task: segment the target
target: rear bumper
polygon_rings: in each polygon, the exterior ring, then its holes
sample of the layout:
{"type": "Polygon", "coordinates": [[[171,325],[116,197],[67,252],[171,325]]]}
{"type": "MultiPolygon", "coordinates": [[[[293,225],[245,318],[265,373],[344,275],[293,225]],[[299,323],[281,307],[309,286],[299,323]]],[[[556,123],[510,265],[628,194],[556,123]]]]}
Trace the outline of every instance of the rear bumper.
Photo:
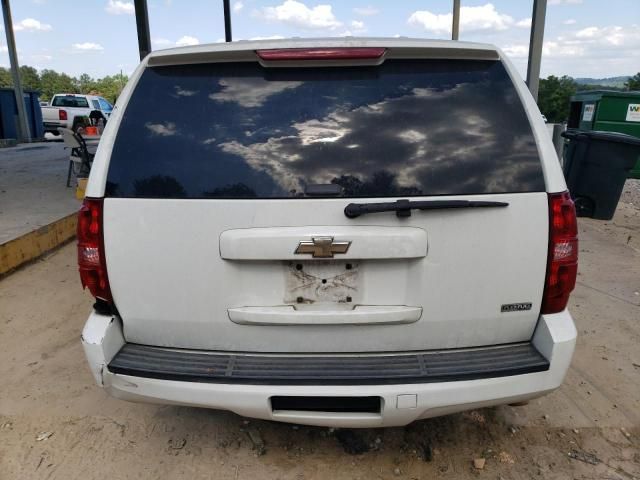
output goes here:
{"type": "MultiPolygon", "coordinates": [[[[560,387],[569,366],[575,345],[576,331],[570,314],[565,311],[560,314],[541,316],[531,343],[546,360],[543,371],[505,375],[497,368],[495,376],[485,375],[481,378],[460,380],[424,378],[424,383],[387,383],[367,384],[358,380],[348,383],[329,380],[335,384],[307,385],[294,383],[271,385],[255,383],[224,383],[192,378],[188,381],[162,379],[114,373],[107,367],[125,344],[119,319],[92,313],[84,329],[82,340],[89,364],[96,381],[115,397],[132,401],[175,404],[229,410],[243,416],[304,424],[343,427],[372,427],[405,425],[416,420],[482,407],[522,401],[540,396],[560,387]],[[273,411],[270,399],[274,396],[380,397],[382,406],[380,413],[354,413],[287,411],[273,411]]],[[[114,370],[127,372],[114,362],[114,370]]]]}
{"type": "Polygon", "coordinates": [[[44,130],[46,132],[58,133],[58,128],[61,127],[66,128],[66,124],[55,123],[51,122],[43,122],[44,130]]]}

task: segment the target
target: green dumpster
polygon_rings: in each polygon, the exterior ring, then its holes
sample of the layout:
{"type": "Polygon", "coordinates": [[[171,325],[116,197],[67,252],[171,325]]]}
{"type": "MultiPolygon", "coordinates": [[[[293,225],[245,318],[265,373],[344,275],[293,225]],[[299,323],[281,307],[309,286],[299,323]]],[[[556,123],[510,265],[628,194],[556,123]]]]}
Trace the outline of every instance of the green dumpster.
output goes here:
{"type": "MultiPolygon", "coordinates": [[[[570,113],[567,125],[567,129],[576,129],[582,131],[607,131],[627,134],[640,138],[640,91],[625,92],[604,90],[595,90],[591,91],[582,91],[571,97],[570,113]]],[[[640,156],[629,174],[629,178],[640,178],[640,156]]]]}

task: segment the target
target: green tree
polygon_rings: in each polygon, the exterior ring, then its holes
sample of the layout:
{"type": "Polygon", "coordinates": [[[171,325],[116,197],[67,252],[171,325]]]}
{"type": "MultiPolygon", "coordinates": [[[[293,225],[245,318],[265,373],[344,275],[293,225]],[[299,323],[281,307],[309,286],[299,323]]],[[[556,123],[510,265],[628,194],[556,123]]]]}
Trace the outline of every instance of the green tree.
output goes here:
{"type": "Polygon", "coordinates": [[[84,73],[78,77],[77,82],[77,86],[81,93],[85,93],[89,92],[95,88],[96,83],[92,77],[85,73],[84,73]]]}
{"type": "Polygon", "coordinates": [[[578,84],[578,89],[581,91],[605,90],[622,91],[625,89],[617,87],[612,86],[593,84],[578,84]]]}
{"type": "Polygon", "coordinates": [[[10,70],[6,68],[2,67],[0,67],[0,88],[12,87],[13,84],[10,70]]]}
{"type": "Polygon", "coordinates": [[[49,101],[54,94],[59,93],[80,93],[77,85],[77,81],[68,75],[63,73],[61,74],[53,70],[44,69],[40,74],[41,94],[41,100],[49,101]]]}
{"type": "Polygon", "coordinates": [[[569,113],[570,97],[576,93],[577,89],[577,84],[571,77],[565,76],[559,78],[553,75],[545,79],[540,80],[538,99],[538,106],[549,122],[558,123],[567,120],[569,113]]]}
{"type": "Polygon", "coordinates": [[[24,90],[40,90],[40,77],[37,70],[32,67],[23,65],[19,67],[20,75],[20,79],[24,90]]]}
{"type": "Polygon", "coordinates": [[[630,91],[633,90],[640,90],[640,72],[629,78],[625,84],[625,88],[630,91]]]}
{"type": "MultiPolygon", "coordinates": [[[[40,90],[40,77],[37,70],[35,68],[28,66],[21,66],[19,69],[23,89],[28,90],[40,90]]],[[[0,87],[13,87],[13,80],[10,69],[2,67],[0,67],[0,87]]]]}
{"type": "Polygon", "coordinates": [[[117,99],[128,79],[127,76],[120,74],[104,77],[95,81],[95,93],[104,97],[112,103],[117,99]]]}
{"type": "MultiPolygon", "coordinates": [[[[24,89],[41,91],[40,99],[48,102],[55,93],[79,93],[100,95],[114,103],[128,81],[128,77],[121,73],[96,79],[85,73],[76,78],[50,69],[44,69],[40,73],[34,68],[26,65],[20,67],[20,74],[24,89]]],[[[11,70],[0,66],[0,88],[13,86],[11,70]]]]}

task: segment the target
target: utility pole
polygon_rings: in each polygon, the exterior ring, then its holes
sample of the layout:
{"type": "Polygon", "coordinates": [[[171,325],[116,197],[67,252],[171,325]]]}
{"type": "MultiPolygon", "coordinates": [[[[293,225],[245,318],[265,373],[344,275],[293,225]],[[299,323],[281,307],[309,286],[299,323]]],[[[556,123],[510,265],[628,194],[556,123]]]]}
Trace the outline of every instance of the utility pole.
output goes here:
{"type": "Polygon", "coordinates": [[[538,98],[539,82],[543,41],[545,22],[547,0],[534,0],[533,7],[532,20],[527,70],[527,84],[532,95],[537,102],[538,98]]]}
{"type": "Polygon", "coordinates": [[[225,42],[231,42],[232,40],[231,18],[230,5],[230,0],[223,0],[224,19],[225,33],[225,42]]]}
{"type": "Polygon", "coordinates": [[[453,0],[452,31],[452,40],[458,40],[459,38],[460,11],[460,6],[461,0],[453,0]]]}
{"type": "Polygon", "coordinates": [[[136,23],[140,58],[141,62],[151,51],[150,30],[147,4],[147,0],[134,0],[136,23]]]}
{"type": "Polygon", "coordinates": [[[10,61],[10,65],[17,108],[18,116],[18,140],[25,142],[31,141],[31,133],[28,125],[24,100],[24,95],[21,82],[12,21],[10,5],[8,0],[1,0],[8,52],[10,61]]]}

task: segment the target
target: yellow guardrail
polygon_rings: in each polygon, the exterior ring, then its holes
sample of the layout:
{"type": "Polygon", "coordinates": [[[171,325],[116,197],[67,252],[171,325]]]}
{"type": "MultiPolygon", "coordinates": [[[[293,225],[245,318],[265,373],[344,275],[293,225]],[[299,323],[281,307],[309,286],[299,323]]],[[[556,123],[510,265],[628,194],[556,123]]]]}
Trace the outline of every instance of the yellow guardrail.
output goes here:
{"type": "Polygon", "coordinates": [[[45,226],[0,245],[0,276],[9,273],[24,264],[35,259],[65,243],[74,237],[76,233],[77,217],[77,213],[73,213],[45,226]]]}

